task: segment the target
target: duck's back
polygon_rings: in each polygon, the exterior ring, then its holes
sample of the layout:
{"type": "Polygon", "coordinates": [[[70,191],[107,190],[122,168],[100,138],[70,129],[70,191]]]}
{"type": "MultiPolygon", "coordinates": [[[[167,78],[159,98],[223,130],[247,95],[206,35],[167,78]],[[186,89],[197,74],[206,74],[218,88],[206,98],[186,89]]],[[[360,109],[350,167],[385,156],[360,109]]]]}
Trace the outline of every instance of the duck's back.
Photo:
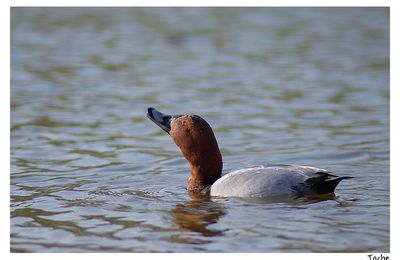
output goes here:
{"type": "Polygon", "coordinates": [[[289,195],[293,195],[297,196],[332,193],[338,183],[342,180],[351,177],[339,177],[331,174],[326,170],[308,166],[286,165],[268,165],[238,170],[227,174],[220,178],[211,186],[210,193],[211,196],[227,197],[263,197],[289,195]]]}

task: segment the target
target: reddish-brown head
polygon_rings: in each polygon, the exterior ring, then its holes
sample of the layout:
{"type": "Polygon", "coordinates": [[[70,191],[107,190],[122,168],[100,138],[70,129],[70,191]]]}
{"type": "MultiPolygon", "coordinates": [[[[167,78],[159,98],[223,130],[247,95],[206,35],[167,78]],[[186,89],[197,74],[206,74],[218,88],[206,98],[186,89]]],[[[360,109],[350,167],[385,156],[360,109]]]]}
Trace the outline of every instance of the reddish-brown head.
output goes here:
{"type": "Polygon", "coordinates": [[[161,128],[169,134],[184,156],[190,164],[191,169],[191,173],[187,187],[188,190],[193,191],[200,191],[212,184],[221,176],[222,168],[222,157],[214,134],[209,124],[199,116],[195,115],[182,115],[174,116],[166,115],[153,108],[148,108],[148,112],[147,116],[161,128]]]}

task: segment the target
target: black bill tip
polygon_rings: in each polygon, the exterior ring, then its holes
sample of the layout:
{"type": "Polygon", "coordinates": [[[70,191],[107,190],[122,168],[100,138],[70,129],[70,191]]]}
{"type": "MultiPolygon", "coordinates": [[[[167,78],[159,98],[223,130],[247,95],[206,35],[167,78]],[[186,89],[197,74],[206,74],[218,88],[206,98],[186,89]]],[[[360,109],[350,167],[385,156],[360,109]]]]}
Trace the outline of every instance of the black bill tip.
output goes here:
{"type": "Polygon", "coordinates": [[[171,129],[171,122],[172,116],[164,114],[152,107],[149,107],[147,110],[147,117],[151,120],[163,130],[169,134],[169,133],[171,129]]]}

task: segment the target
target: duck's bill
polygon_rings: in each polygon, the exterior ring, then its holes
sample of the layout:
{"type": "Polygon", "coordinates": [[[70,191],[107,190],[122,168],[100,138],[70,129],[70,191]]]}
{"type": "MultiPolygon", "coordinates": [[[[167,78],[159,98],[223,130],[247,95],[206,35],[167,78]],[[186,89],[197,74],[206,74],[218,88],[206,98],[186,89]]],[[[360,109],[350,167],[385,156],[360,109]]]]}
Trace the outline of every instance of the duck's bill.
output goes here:
{"type": "Polygon", "coordinates": [[[171,121],[173,118],[173,116],[164,114],[154,108],[150,107],[148,109],[147,117],[151,120],[163,130],[169,134],[169,133],[171,129],[171,121]]]}

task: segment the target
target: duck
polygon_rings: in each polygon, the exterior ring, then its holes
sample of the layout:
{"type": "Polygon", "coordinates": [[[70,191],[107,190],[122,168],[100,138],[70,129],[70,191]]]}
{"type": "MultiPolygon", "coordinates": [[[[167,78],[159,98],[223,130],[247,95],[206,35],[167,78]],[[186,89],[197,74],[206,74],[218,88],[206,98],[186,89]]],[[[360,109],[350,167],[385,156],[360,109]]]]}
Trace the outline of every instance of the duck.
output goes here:
{"type": "Polygon", "coordinates": [[[221,153],[216,138],[212,129],[205,119],[197,115],[191,114],[171,115],[165,114],[150,106],[147,110],[147,117],[170,136],[175,144],[180,148],[182,154],[190,164],[190,173],[186,187],[188,192],[198,194],[206,194],[213,197],[267,197],[284,196],[309,197],[329,194],[333,194],[336,187],[342,180],[354,178],[350,176],[336,176],[327,170],[310,166],[278,164],[271,164],[241,169],[222,175],[223,162],[221,153]]]}

